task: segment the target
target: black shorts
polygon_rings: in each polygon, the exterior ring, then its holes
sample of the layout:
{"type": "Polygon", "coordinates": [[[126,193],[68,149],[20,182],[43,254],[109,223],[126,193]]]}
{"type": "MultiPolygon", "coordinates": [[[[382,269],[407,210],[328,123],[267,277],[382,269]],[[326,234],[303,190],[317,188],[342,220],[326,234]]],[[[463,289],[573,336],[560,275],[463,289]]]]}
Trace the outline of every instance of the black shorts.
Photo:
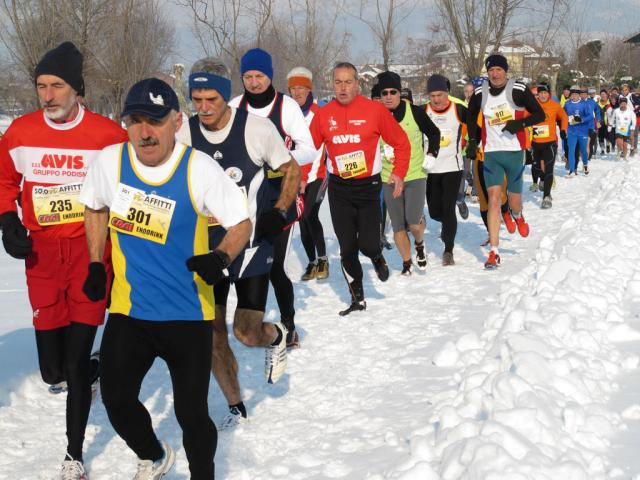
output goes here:
{"type": "MultiPolygon", "coordinates": [[[[234,282],[237,298],[237,308],[264,312],[266,307],[269,285],[269,273],[239,279],[234,282]]],[[[214,296],[216,305],[226,306],[232,280],[224,279],[214,286],[214,296]]]]}
{"type": "Polygon", "coordinates": [[[615,138],[623,140],[624,143],[630,143],[630,136],[626,136],[618,134],[615,134],[615,138]]]}

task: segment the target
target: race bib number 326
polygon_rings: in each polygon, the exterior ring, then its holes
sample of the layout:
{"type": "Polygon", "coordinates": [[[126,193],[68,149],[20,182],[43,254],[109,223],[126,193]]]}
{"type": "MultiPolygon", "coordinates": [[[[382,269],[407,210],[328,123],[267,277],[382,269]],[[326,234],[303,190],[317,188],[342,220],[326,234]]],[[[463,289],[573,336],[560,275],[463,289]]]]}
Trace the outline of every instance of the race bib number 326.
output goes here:
{"type": "Polygon", "coordinates": [[[176,201],[153,194],[147,194],[143,191],[120,183],[116,195],[110,209],[109,227],[119,232],[132,235],[140,238],[162,244],[166,243],[172,216],[175,211],[176,201]]]}
{"type": "Polygon", "coordinates": [[[82,188],[82,182],[74,183],[45,187],[41,186],[35,186],[32,191],[32,199],[35,217],[39,225],[45,226],[79,222],[84,221],[84,205],[78,201],[79,195],[82,188]]]}

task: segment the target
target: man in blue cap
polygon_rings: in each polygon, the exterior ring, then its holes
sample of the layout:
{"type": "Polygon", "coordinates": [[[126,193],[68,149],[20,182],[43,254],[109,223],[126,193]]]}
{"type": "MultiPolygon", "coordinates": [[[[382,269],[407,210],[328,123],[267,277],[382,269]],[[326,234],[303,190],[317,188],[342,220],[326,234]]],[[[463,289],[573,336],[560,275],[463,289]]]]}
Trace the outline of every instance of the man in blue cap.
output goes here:
{"type": "MultiPolygon", "coordinates": [[[[241,59],[240,69],[245,90],[243,94],[229,101],[230,106],[270,119],[298,164],[305,165],[313,162],[319,153],[314,146],[309,129],[299,106],[292,98],[275,90],[272,84],[273,76],[272,60],[270,54],[258,47],[246,52],[241,59]]],[[[274,255],[270,278],[280,311],[281,321],[287,330],[287,343],[292,346],[296,337],[294,318],[295,314],[293,285],[287,274],[285,269],[293,228],[288,228],[277,235],[274,240],[274,255]]],[[[282,172],[267,170],[274,206],[281,191],[282,172]]],[[[296,211],[298,201],[286,212],[287,225],[295,222],[301,213],[296,211]]]]}
{"type": "Polygon", "coordinates": [[[165,442],[160,442],[154,433],[149,413],[138,398],[142,382],[157,356],[166,362],[172,380],[175,414],[183,432],[183,442],[192,479],[211,480],[214,476],[214,458],[217,442],[216,428],[209,416],[207,399],[209,386],[214,303],[212,287],[224,278],[225,270],[246,245],[252,230],[244,194],[209,156],[176,141],[175,135],[182,123],[177,96],[169,85],[155,77],[135,83],[126,97],[123,114],[130,141],[105,148],[90,169],[79,200],[85,205],[85,222],[91,263],[84,291],[91,300],[98,301],[105,297],[108,289],[102,257],[108,229],[113,247],[114,280],[111,295],[110,311],[101,346],[102,360],[101,384],[104,404],[113,427],[139,458],[136,480],[158,479],[170,470],[174,460],[173,449],[165,442]],[[209,251],[207,222],[213,215],[228,232],[214,251],[209,251]]]}

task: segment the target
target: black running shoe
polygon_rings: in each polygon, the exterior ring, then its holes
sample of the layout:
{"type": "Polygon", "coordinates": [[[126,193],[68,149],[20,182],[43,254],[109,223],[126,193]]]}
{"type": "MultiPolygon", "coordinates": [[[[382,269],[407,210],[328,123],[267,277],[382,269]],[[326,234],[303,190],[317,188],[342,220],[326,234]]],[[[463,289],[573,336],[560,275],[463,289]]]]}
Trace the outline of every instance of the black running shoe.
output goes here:
{"type": "Polygon", "coordinates": [[[353,301],[350,306],[346,309],[339,312],[340,317],[341,316],[346,316],[353,312],[358,311],[362,311],[366,310],[366,301],[362,300],[364,301],[353,301]]]}
{"type": "Polygon", "coordinates": [[[385,259],[381,253],[379,255],[372,259],[373,266],[379,279],[383,282],[387,281],[389,277],[389,270],[385,259]]]}

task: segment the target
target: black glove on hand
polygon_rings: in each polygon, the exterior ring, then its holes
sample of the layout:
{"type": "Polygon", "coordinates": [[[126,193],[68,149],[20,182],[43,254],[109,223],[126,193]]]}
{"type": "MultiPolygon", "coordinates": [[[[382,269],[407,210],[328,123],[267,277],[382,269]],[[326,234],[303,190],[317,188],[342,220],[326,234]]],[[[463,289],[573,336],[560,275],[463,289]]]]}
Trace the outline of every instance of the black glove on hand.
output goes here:
{"type": "Polygon", "coordinates": [[[255,237],[257,239],[265,238],[268,240],[273,241],[277,235],[281,233],[287,224],[286,217],[286,212],[273,207],[272,209],[262,213],[256,222],[255,237]]]}
{"type": "Polygon", "coordinates": [[[566,131],[562,130],[560,130],[560,136],[563,141],[567,139],[567,135],[566,131]]]}
{"type": "Polygon", "coordinates": [[[194,256],[188,259],[186,263],[188,270],[197,273],[207,284],[212,285],[216,284],[225,277],[223,270],[228,267],[230,260],[229,256],[225,253],[219,250],[215,250],[215,251],[205,254],[194,256]]]}
{"type": "Polygon", "coordinates": [[[17,259],[25,259],[32,251],[32,241],[28,236],[27,231],[16,212],[6,212],[0,216],[0,223],[2,226],[2,241],[5,249],[8,254],[17,259]]]}
{"type": "Polygon", "coordinates": [[[85,294],[91,301],[96,302],[104,299],[106,295],[107,283],[107,276],[104,264],[100,262],[91,262],[88,269],[88,273],[82,289],[85,294]]]}
{"type": "Polygon", "coordinates": [[[476,160],[478,147],[477,142],[475,139],[469,139],[467,143],[466,150],[466,157],[471,160],[476,160]]]}
{"type": "Polygon", "coordinates": [[[524,128],[524,125],[523,120],[519,119],[513,119],[507,121],[502,131],[506,131],[510,133],[515,135],[516,133],[524,128]]]}

